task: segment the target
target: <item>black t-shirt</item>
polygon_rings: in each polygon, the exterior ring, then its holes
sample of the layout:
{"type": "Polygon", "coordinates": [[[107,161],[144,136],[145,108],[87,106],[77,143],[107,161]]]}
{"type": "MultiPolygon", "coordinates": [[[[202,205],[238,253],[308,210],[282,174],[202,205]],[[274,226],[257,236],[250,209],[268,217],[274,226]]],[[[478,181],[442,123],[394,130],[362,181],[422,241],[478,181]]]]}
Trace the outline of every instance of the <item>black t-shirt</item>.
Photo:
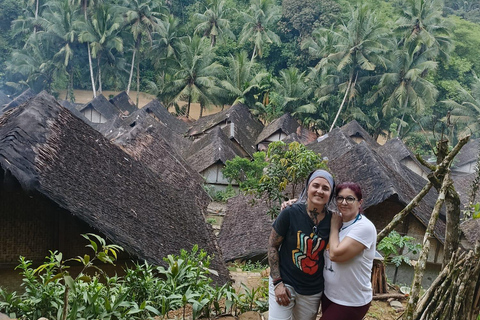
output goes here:
{"type": "Polygon", "coordinates": [[[313,222],[307,213],[306,205],[296,203],[282,211],[274,222],[273,227],[278,234],[284,238],[279,251],[279,258],[280,274],[284,283],[291,285],[299,294],[308,295],[312,295],[322,292],[324,288],[324,280],[323,275],[324,259],[323,252],[327,245],[330,231],[331,213],[327,211],[325,218],[315,227],[313,222]]]}

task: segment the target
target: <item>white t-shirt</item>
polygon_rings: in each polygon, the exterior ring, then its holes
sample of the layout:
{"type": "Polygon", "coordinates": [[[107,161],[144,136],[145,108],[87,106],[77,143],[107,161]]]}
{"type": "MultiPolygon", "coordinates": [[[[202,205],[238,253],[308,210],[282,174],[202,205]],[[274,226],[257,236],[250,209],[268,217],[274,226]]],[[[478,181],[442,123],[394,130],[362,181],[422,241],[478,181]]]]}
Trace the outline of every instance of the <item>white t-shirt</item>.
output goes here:
{"type": "Polygon", "coordinates": [[[323,274],[325,281],[325,288],[324,293],[329,300],[340,305],[357,307],[367,305],[372,299],[371,274],[376,247],[376,229],[372,222],[362,215],[359,219],[352,221],[343,224],[339,234],[339,240],[341,241],[347,236],[363,244],[366,248],[359,254],[349,261],[339,263],[330,261],[329,251],[325,250],[324,254],[325,258],[325,265],[323,274]]]}

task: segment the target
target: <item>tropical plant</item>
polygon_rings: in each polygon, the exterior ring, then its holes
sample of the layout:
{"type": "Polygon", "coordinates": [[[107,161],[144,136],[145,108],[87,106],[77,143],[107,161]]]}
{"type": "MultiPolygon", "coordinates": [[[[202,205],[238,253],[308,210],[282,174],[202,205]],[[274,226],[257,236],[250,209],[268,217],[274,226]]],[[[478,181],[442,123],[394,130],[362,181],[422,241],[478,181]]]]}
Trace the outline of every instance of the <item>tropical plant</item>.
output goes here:
{"type": "Polygon", "coordinates": [[[180,44],[180,53],[176,70],[172,77],[171,82],[167,85],[168,90],[165,96],[171,96],[176,101],[180,100],[187,101],[187,107],[185,116],[189,117],[191,103],[195,100],[199,101],[201,106],[200,115],[201,118],[205,106],[216,104],[219,99],[223,94],[219,84],[219,77],[222,72],[222,68],[220,64],[213,61],[215,55],[207,41],[197,36],[189,37],[180,44]]]}
{"type": "Polygon", "coordinates": [[[281,42],[280,38],[273,30],[273,26],[280,18],[280,9],[273,0],[251,0],[251,4],[247,12],[241,12],[245,23],[239,38],[240,45],[248,42],[252,42],[254,46],[251,60],[253,61],[256,56],[263,57],[263,49],[266,43],[273,44],[280,44],[281,42]]]}
{"type": "Polygon", "coordinates": [[[385,66],[384,55],[387,51],[386,38],[388,31],[377,19],[374,11],[369,8],[367,4],[363,4],[357,8],[351,8],[349,19],[346,23],[342,23],[337,29],[330,29],[324,28],[320,29],[313,34],[314,38],[304,44],[303,47],[308,48],[310,52],[321,58],[316,67],[318,70],[324,67],[328,64],[334,64],[338,72],[346,72],[347,75],[346,82],[339,85],[344,93],[343,100],[339,107],[336,115],[330,127],[330,132],[334,127],[336,122],[347,100],[350,101],[357,95],[357,86],[363,75],[361,71],[373,71],[379,66],[385,66]]]}
{"type": "Polygon", "coordinates": [[[387,237],[383,238],[380,242],[377,247],[378,250],[383,253],[384,257],[386,263],[391,263],[395,265],[395,271],[393,281],[393,283],[396,283],[398,269],[402,263],[406,263],[407,265],[411,265],[411,261],[407,254],[418,254],[422,247],[420,243],[417,243],[415,238],[408,236],[401,236],[397,231],[392,231],[387,237]]]}
{"type": "Polygon", "coordinates": [[[326,161],[322,159],[321,155],[309,150],[303,145],[297,142],[293,142],[288,145],[281,141],[269,143],[267,154],[268,164],[256,190],[258,196],[266,196],[268,204],[270,208],[268,213],[272,218],[278,215],[280,206],[285,197],[284,192],[289,185],[291,188],[291,192],[288,198],[294,198],[299,187],[307,177],[312,170],[319,169],[327,169],[326,161]]]}
{"type": "Polygon", "coordinates": [[[285,70],[281,70],[279,80],[275,80],[275,88],[278,95],[279,109],[286,113],[293,113],[303,106],[308,104],[311,98],[312,88],[307,83],[306,73],[299,70],[296,68],[292,67],[285,70]]]}
{"type": "Polygon", "coordinates": [[[235,182],[238,183],[240,190],[247,191],[252,190],[257,188],[259,181],[263,174],[263,170],[267,164],[265,157],[265,152],[254,152],[252,161],[242,157],[236,156],[234,159],[226,161],[225,166],[222,170],[223,176],[231,183],[235,182]]]}
{"type": "MultiPolygon", "coordinates": [[[[87,42],[91,50],[91,56],[97,59],[97,66],[98,92],[102,94],[102,58],[105,56],[107,60],[115,60],[116,58],[113,50],[123,53],[123,40],[119,34],[122,24],[122,19],[118,7],[106,4],[102,4],[97,6],[93,12],[93,14],[88,21],[83,21],[78,24],[79,33],[78,38],[80,42],[87,42]]],[[[94,88],[94,97],[96,92],[94,88]]]]}
{"type": "Polygon", "coordinates": [[[197,13],[193,16],[201,22],[195,27],[195,33],[199,33],[206,37],[210,37],[210,43],[213,48],[216,44],[218,38],[226,37],[231,38],[235,37],[230,28],[230,21],[226,17],[228,9],[225,5],[225,0],[207,0],[207,10],[203,13],[197,13]]]}

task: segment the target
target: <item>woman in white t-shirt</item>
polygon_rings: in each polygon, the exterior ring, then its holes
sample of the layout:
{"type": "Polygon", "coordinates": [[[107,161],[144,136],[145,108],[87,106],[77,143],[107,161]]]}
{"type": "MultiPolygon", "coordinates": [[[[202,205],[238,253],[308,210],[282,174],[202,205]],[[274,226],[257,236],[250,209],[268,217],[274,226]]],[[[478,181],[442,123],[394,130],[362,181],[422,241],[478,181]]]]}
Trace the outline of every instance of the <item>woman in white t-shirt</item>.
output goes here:
{"type": "Polygon", "coordinates": [[[362,320],[369,308],[372,300],[371,273],[375,254],[376,240],[376,227],[361,212],[361,207],[363,200],[362,193],[359,185],[352,182],[346,182],[336,186],[335,198],[340,214],[332,214],[329,244],[324,253],[325,259],[324,275],[325,287],[321,305],[322,313],[321,320],[362,320]]]}

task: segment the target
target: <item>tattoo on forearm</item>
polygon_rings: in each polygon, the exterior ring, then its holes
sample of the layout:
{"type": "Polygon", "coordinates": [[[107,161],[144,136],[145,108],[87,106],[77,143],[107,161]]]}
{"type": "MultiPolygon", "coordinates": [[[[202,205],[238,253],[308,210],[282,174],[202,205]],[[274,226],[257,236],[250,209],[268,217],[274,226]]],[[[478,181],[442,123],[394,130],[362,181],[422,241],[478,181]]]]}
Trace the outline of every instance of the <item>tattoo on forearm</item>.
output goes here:
{"type": "Polygon", "coordinates": [[[276,233],[276,231],[272,229],[272,231],[270,235],[269,241],[268,254],[267,252],[270,269],[270,273],[271,277],[275,279],[280,277],[279,262],[279,254],[278,249],[281,244],[283,241],[283,237],[282,237],[276,233]]]}

